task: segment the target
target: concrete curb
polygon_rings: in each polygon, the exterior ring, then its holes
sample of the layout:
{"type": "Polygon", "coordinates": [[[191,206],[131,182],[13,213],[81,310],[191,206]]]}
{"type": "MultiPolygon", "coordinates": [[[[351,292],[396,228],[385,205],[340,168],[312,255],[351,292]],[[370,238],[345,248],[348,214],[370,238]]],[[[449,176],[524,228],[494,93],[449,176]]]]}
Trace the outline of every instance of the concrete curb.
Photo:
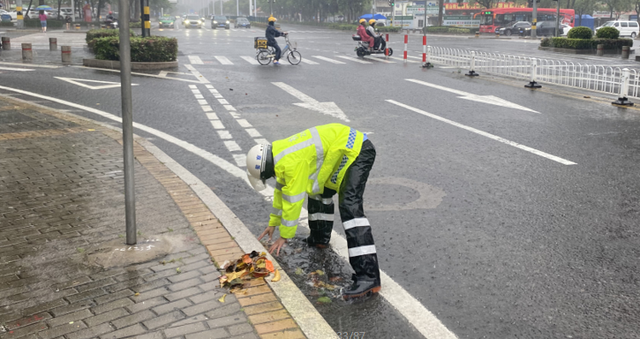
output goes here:
{"type": "MultiPolygon", "coordinates": [[[[152,70],[165,69],[178,68],[178,61],[174,61],[170,62],[131,62],[131,70],[152,70]]],[[[83,66],[90,67],[100,68],[115,69],[120,69],[120,62],[118,61],[107,60],[89,59],[83,59],[83,66]]]]}

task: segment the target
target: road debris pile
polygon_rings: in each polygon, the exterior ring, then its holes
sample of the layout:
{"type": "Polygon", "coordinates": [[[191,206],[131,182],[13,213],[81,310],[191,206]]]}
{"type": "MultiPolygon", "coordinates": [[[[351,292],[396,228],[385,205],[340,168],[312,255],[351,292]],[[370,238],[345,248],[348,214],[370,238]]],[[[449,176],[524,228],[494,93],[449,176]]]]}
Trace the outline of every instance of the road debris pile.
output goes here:
{"type": "MultiPolygon", "coordinates": [[[[323,270],[317,270],[306,275],[306,283],[315,289],[309,294],[317,297],[317,303],[321,304],[330,303],[332,300],[340,297],[340,287],[330,284],[343,280],[337,276],[329,278],[323,270]]],[[[296,268],[295,274],[299,276],[304,276],[305,274],[301,268],[296,268]]]]}
{"type": "Polygon", "coordinates": [[[272,262],[266,258],[266,252],[259,253],[253,250],[251,253],[245,254],[240,258],[231,262],[227,261],[223,264],[222,269],[226,274],[219,278],[221,287],[228,288],[230,293],[246,293],[246,285],[248,281],[255,279],[268,277],[273,272],[272,282],[276,282],[280,280],[280,273],[274,267],[272,262]]]}

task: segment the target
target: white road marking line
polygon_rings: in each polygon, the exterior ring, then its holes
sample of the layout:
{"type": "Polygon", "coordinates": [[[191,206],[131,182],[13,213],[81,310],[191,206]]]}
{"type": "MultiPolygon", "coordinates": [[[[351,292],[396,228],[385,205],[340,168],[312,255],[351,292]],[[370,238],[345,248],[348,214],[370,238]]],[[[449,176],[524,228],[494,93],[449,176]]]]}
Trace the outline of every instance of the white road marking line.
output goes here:
{"type": "Polygon", "coordinates": [[[326,57],[320,56],[313,56],[316,58],[322,60],[327,61],[334,64],[346,64],[343,62],[331,59],[326,57]]]}
{"type": "Polygon", "coordinates": [[[221,139],[225,140],[232,139],[232,136],[230,132],[226,130],[219,130],[221,131],[217,131],[221,139]]]}
{"type": "Polygon", "coordinates": [[[212,85],[208,84],[204,86],[209,89],[214,89],[214,87],[212,85]]]}
{"type": "Polygon", "coordinates": [[[208,105],[208,102],[205,100],[197,100],[200,105],[208,105]]]}
{"type": "Polygon", "coordinates": [[[240,114],[236,113],[238,112],[232,111],[228,111],[228,112],[234,119],[238,119],[240,118],[240,114]]]}
{"type": "Polygon", "coordinates": [[[246,154],[232,154],[233,157],[238,167],[246,167],[246,154]]]}
{"type": "Polygon", "coordinates": [[[249,63],[253,65],[259,65],[258,61],[254,58],[246,56],[242,56],[240,57],[249,63]]]}
{"type": "Polygon", "coordinates": [[[196,70],[193,66],[189,64],[185,64],[185,68],[186,68],[191,71],[192,74],[202,83],[209,83],[209,81],[205,78],[203,77],[201,73],[196,70]]]}
{"type": "MultiPolygon", "coordinates": [[[[404,59],[402,58],[391,56],[389,58],[401,61],[405,62],[404,61],[404,59]]],[[[407,59],[407,62],[410,63],[419,63],[419,61],[416,61],[407,59]]]]}
{"type": "Polygon", "coordinates": [[[241,127],[245,128],[249,128],[254,127],[245,119],[238,119],[237,122],[241,127]]]}
{"type": "Polygon", "coordinates": [[[0,70],[15,71],[27,72],[28,71],[34,71],[34,69],[30,69],[14,68],[4,67],[0,67],[0,70]]]}
{"type": "Polygon", "coordinates": [[[233,65],[233,63],[227,58],[223,56],[213,56],[223,65],[233,65]]]}
{"type": "Polygon", "coordinates": [[[267,139],[261,138],[258,138],[254,139],[257,144],[270,144],[267,139]]]}
{"type": "Polygon", "coordinates": [[[193,89],[197,89],[197,85],[189,85],[189,88],[193,89]]]}
{"type": "MultiPolygon", "coordinates": [[[[227,149],[231,152],[238,151],[242,151],[240,147],[235,141],[231,140],[226,140],[228,141],[224,141],[224,143],[227,149]]],[[[246,173],[243,172],[243,173],[246,178],[246,173]]]]}
{"type": "Polygon", "coordinates": [[[226,110],[231,111],[236,111],[236,109],[231,105],[230,105],[226,104],[228,105],[223,105],[226,110]]]}
{"type": "Polygon", "coordinates": [[[204,112],[209,112],[213,111],[211,107],[211,106],[206,105],[202,105],[201,108],[202,108],[204,112]]]}
{"type": "Polygon", "coordinates": [[[364,59],[368,60],[372,60],[378,62],[390,64],[391,63],[396,63],[394,62],[380,58],[376,57],[364,57],[364,59]]]}
{"type": "Polygon", "coordinates": [[[191,90],[193,94],[201,94],[201,92],[196,88],[197,89],[193,89],[191,90]]]}
{"type": "Polygon", "coordinates": [[[347,60],[363,64],[371,64],[373,63],[365,61],[355,58],[356,57],[341,56],[337,56],[338,58],[347,59],[347,60]]]}
{"type": "Polygon", "coordinates": [[[221,121],[217,120],[211,120],[210,122],[214,129],[219,130],[221,130],[225,128],[221,121]]]}
{"type": "MultiPolygon", "coordinates": [[[[167,80],[172,80],[193,83],[209,83],[203,78],[199,78],[195,73],[189,74],[187,72],[186,75],[191,75],[197,78],[197,80],[192,80],[173,77],[165,77],[157,75],[151,74],[141,73],[135,72],[131,72],[132,75],[140,76],[149,77],[167,80]]],[[[104,72],[120,73],[120,69],[109,69],[93,67],[79,66],[70,66],[72,67],[86,69],[96,70],[104,72]]],[[[187,68],[192,67],[189,63],[184,66],[187,68]]]]}
{"type": "Polygon", "coordinates": [[[219,119],[216,113],[206,113],[207,118],[210,120],[219,120],[219,119]]]}
{"type": "Polygon", "coordinates": [[[202,60],[201,60],[199,56],[189,55],[188,58],[191,64],[204,64],[202,60]]]}
{"type": "Polygon", "coordinates": [[[54,69],[62,67],[60,66],[45,65],[35,64],[28,64],[18,63],[4,62],[0,62],[0,65],[13,66],[23,67],[36,68],[49,68],[54,69]]]}
{"type": "MultiPolygon", "coordinates": [[[[115,88],[120,88],[121,84],[118,82],[104,81],[84,79],[73,78],[59,77],[53,77],[56,79],[60,80],[92,90],[106,89],[115,88]],[[82,82],[95,83],[102,85],[89,85],[82,82]]],[[[137,86],[137,84],[130,84],[133,86],[137,86]]]]}
{"type": "Polygon", "coordinates": [[[260,137],[262,136],[256,129],[252,128],[248,128],[244,130],[250,135],[250,136],[255,138],[256,137],[260,137]]]}
{"type": "Polygon", "coordinates": [[[204,99],[203,95],[201,94],[194,94],[195,98],[198,99],[204,99]]]}
{"type": "Polygon", "coordinates": [[[301,62],[308,64],[313,65],[317,65],[320,64],[316,62],[311,60],[305,59],[304,58],[300,60],[303,61],[301,62]]]}
{"type": "Polygon", "coordinates": [[[229,104],[227,100],[225,99],[218,99],[219,103],[223,105],[227,105],[229,104]]]}
{"type": "Polygon", "coordinates": [[[453,121],[427,112],[393,100],[385,100],[388,102],[431,118],[466,130],[486,137],[494,140],[523,150],[542,157],[555,161],[564,165],[576,165],[576,163],[570,161],[532,148],[506,139],[453,121]]]}

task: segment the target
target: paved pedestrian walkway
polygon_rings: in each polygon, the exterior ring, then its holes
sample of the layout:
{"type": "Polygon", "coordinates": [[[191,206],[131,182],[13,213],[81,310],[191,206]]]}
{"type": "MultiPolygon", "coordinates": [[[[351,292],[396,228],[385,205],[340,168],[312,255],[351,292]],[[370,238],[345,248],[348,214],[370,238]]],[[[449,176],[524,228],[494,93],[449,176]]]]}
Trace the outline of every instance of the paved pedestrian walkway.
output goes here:
{"type": "MultiPolygon", "coordinates": [[[[32,64],[51,64],[62,65],[61,46],[71,46],[71,52],[72,64],[82,64],[82,59],[87,58],[94,58],[94,55],[89,50],[86,43],[86,31],[82,32],[70,32],[66,33],[60,30],[44,33],[38,32],[11,38],[11,50],[0,50],[0,61],[5,62],[13,62],[22,63],[22,43],[31,43],[32,47],[33,57],[32,64]],[[49,38],[57,38],[57,50],[53,51],[49,51],[49,38]]],[[[8,34],[0,34],[0,36],[8,36],[8,34]]]]}
{"type": "Polygon", "coordinates": [[[67,339],[136,337],[141,338],[305,338],[296,323],[264,280],[254,280],[244,294],[222,296],[227,292],[219,287],[217,263],[238,257],[243,253],[234,240],[190,187],[139,144],[135,145],[135,169],[137,212],[137,245],[125,246],[124,191],[121,133],[76,117],[0,96],[0,338],[63,338],[67,339]]]}

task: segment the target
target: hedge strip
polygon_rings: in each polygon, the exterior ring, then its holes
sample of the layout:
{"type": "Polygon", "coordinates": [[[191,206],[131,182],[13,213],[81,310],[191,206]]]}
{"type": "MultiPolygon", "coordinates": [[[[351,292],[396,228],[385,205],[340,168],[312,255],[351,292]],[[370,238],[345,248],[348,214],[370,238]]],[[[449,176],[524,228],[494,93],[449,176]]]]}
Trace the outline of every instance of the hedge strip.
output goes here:
{"type": "MultiPolygon", "coordinates": [[[[176,60],[178,51],[178,42],[176,38],[152,36],[153,37],[131,37],[130,41],[131,49],[131,62],[167,62],[176,60]]],[[[112,36],[110,37],[97,38],[93,40],[93,49],[97,59],[120,61],[119,48],[119,36],[112,36]]]]}
{"type": "Polygon", "coordinates": [[[552,38],[546,38],[541,41],[541,46],[544,47],[565,48],[570,49],[597,49],[597,44],[603,44],[605,50],[613,50],[620,49],[624,46],[629,46],[630,48],[633,44],[633,39],[572,39],[561,37],[556,37],[552,38]]]}

